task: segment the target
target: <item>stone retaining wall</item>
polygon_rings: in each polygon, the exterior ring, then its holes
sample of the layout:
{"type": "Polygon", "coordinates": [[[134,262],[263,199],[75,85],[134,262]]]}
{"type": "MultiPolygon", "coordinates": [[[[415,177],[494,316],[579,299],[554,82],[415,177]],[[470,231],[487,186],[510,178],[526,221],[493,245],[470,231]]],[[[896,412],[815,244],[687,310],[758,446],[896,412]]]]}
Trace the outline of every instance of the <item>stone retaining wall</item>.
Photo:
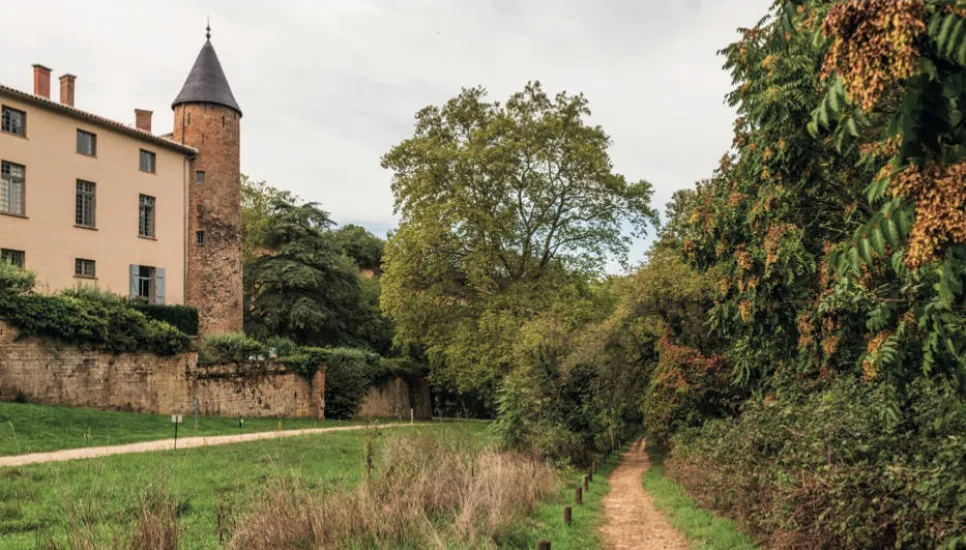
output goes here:
{"type": "Polygon", "coordinates": [[[400,418],[404,419],[410,417],[410,409],[412,407],[415,419],[430,419],[432,415],[429,386],[424,377],[417,377],[409,381],[402,378],[395,378],[383,384],[371,388],[367,394],[357,416],[363,417],[400,418]]]}
{"type": "Polygon", "coordinates": [[[191,414],[196,398],[201,415],[260,417],[324,417],[324,368],[310,381],[277,363],[199,366],[196,352],[167,357],[150,354],[117,354],[95,351],[86,351],[38,338],[17,339],[17,330],[0,321],[0,401],[24,398],[37,403],[166,414],[191,414]]]}

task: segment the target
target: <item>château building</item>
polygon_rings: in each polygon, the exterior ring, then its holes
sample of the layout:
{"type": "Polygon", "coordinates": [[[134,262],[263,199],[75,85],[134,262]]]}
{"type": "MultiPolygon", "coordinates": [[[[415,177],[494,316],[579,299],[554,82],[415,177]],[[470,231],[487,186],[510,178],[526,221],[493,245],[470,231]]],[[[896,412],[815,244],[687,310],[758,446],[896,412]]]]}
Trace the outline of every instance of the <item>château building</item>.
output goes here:
{"type": "Polygon", "coordinates": [[[0,172],[0,260],[37,272],[39,290],[50,292],[85,284],[155,304],[185,304],[198,308],[200,333],[242,330],[242,264],[240,168],[240,121],[242,114],[210,40],[211,30],[182,88],[173,101],[173,132],[162,136],[152,132],[152,111],[134,109],[134,125],[124,124],[75,107],[76,76],[61,74],[59,101],[51,99],[51,68],[34,64],[32,94],[0,84],[0,172]]]}

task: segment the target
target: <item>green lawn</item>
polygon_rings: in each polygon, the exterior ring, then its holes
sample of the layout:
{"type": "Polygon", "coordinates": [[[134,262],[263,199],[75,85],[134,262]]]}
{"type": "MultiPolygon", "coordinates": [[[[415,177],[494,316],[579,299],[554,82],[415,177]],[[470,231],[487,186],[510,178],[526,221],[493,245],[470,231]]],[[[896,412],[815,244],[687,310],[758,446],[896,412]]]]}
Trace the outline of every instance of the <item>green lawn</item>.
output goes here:
{"type": "MultiPolygon", "coordinates": [[[[218,516],[239,517],[271,479],[295,479],[304,487],[314,489],[341,483],[354,484],[364,467],[363,444],[371,431],[321,434],[204,448],[128,455],[0,469],[0,549],[36,548],[49,537],[65,547],[68,524],[90,525],[103,545],[123,526],[129,525],[138,513],[140,494],[162,482],[178,504],[181,533],[180,549],[218,548],[218,516]]],[[[441,423],[430,426],[398,427],[377,431],[384,437],[420,432],[436,434],[440,437],[457,438],[478,445],[488,441],[485,423],[441,423]]]]}
{"type": "Polygon", "coordinates": [[[509,548],[537,548],[537,543],[541,540],[551,541],[553,550],[586,550],[600,547],[599,530],[604,520],[601,500],[609,490],[607,478],[620,459],[620,453],[614,453],[600,466],[591,483],[588,491],[583,494],[583,505],[574,505],[574,494],[576,487],[582,483],[582,477],[585,472],[567,468],[562,474],[563,485],[558,497],[548,502],[538,504],[533,515],[510,532],[503,543],[509,548]],[[563,519],[563,508],[566,504],[572,506],[572,526],[565,526],[563,519]]]}
{"type": "Polygon", "coordinates": [[[667,517],[670,522],[690,543],[692,548],[711,550],[751,550],[757,547],[749,536],[739,530],[733,521],[716,515],[698,507],[677,483],[664,476],[664,451],[647,449],[652,464],[643,477],[644,487],[659,510],[667,517]]]}
{"type": "MultiPolygon", "coordinates": [[[[5,456],[71,448],[121,444],[170,438],[174,436],[170,415],[158,415],[41,405],[0,402],[0,456],[5,456]]],[[[179,427],[179,437],[206,436],[277,430],[280,424],[282,429],[315,428],[361,423],[343,421],[302,419],[244,418],[243,428],[239,428],[239,419],[223,417],[199,417],[198,428],[194,428],[194,419],[185,414],[183,423],[179,427]]]]}

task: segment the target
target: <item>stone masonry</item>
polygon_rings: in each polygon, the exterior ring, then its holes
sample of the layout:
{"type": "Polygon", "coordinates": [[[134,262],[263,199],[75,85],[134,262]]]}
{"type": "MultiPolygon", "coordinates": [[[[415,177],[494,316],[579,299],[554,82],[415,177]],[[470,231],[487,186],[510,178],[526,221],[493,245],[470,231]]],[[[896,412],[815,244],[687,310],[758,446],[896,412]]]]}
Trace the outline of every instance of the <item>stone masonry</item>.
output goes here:
{"type": "Polygon", "coordinates": [[[37,338],[17,338],[16,330],[0,321],[0,400],[13,400],[22,396],[35,403],[165,414],[191,414],[194,399],[199,400],[199,414],[236,417],[324,417],[325,368],[320,368],[311,381],[276,364],[198,366],[196,352],[161,358],[152,354],[113,354],[105,352],[85,351],[37,338]]]}
{"type": "Polygon", "coordinates": [[[191,103],[175,106],[173,139],[200,150],[191,170],[188,194],[188,223],[186,303],[199,310],[199,334],[241,331],[243,318],[241,198],[240,175],[240,114],[233,109],[209,103],[191,103]],[[204,183],[196,181],[198,171],[204,172],[204,183]]]}

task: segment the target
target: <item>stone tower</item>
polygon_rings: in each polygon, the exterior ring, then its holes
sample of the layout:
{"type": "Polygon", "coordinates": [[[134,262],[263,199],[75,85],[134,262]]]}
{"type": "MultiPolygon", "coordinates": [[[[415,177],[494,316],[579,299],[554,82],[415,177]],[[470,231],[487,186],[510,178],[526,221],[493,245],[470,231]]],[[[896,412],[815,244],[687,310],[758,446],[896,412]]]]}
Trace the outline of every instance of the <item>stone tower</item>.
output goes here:
{"type": "Polygon", "coordinates": [[[172,104],[174,115],[174,129],[172,139],[195,148],[199,151],[188,176],[187,234],[186,253],[186,303],[199,311],[199,334],[242,331],[243,326],[242,245],[240,169],[240,119],[242,115],[211,42],[209,26],[206,34],[207,38],[180,92],[172,104]]]}

